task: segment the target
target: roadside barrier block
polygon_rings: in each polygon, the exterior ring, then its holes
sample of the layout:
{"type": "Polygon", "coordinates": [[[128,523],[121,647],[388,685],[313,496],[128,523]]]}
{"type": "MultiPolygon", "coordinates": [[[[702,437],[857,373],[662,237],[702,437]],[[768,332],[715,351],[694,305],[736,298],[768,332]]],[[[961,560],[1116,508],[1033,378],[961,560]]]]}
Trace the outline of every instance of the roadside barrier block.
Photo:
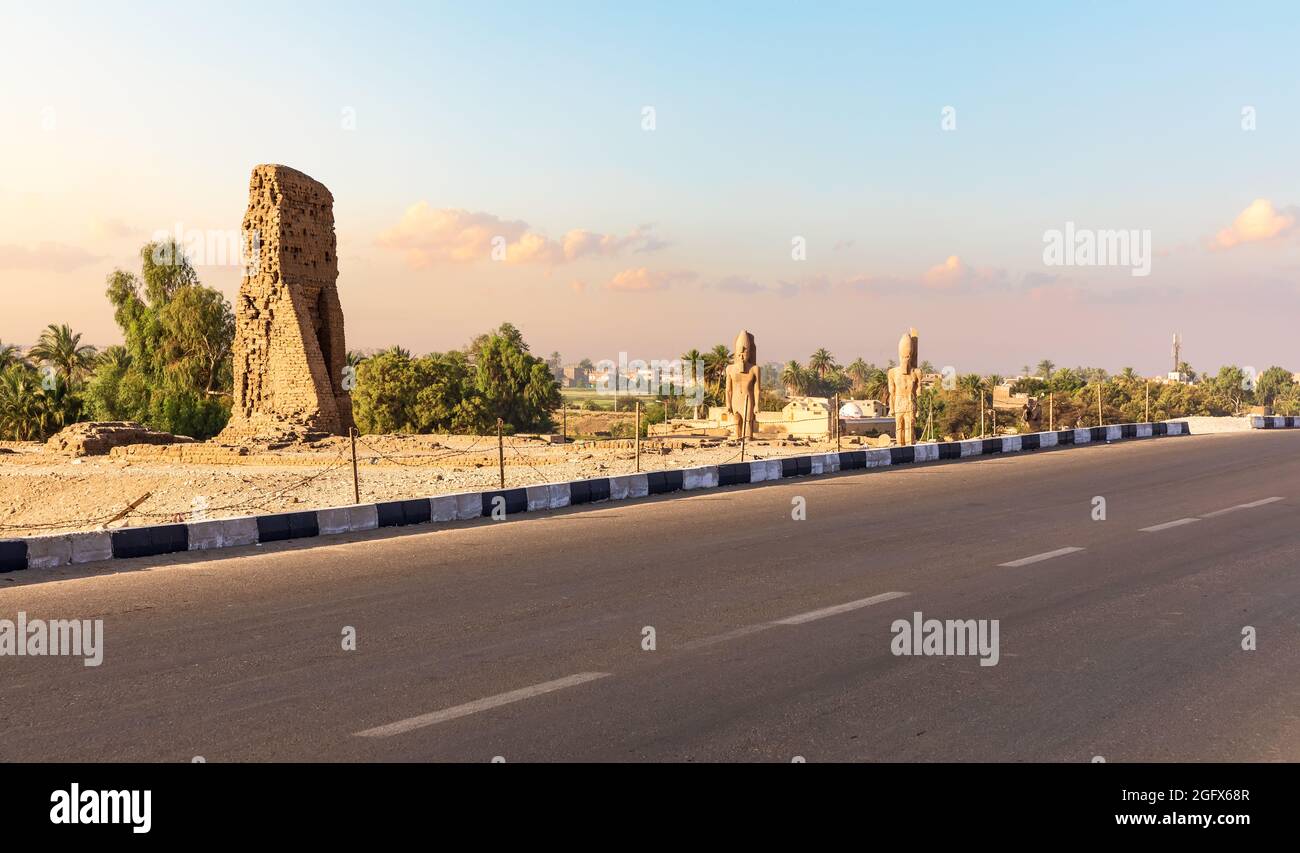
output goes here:
{"type": "Polygon", "coordinates": [[[569,491],[569,505],[579,505],[606,501],[610,499],[610,484],[608,478],[599,478],[595,479],[574,481],[567,484],[569,491]]]}
{"type": "Polygon", "coordinates": [[[76,564],[94,562],[111,559],[113,555],[111,532],[107,531],[91,531],[70,534],[72,550],[71,563],[76,564]]]}
{"type": "Polygon", "coordinates": [[[72,555],[72,545],[70,536],[56,534],[32,537],[27,540],[27,567],[32,569],[53,568],[70,564],[72,555]]]}
{"type": "Polygon", "coordinates": [[[251,516],[226,519],[217,519],[188,523],[189,533],[188,538],[189,550],[205,550],[259,543],[258,518],[251,516]]]}
{"type": "Polygon", "coordinates": [[[28,566],[27,561],[28,544],[26,539],[15,539],[11,540],[0,540],[0,573],[26,570],[28,566]]]}
{"type": "Polygon", "coordinates": [[[532,512],[565,507],[570,505],[569,484],[551,484],[526,487],[527,511],[532,512]]]}
{"type": "Polygon", "coordinates": [[[719,472],[717,466],[705,466],[695,468],[683,469],[682,474],[682,490],[690,490],[716,488],[719,484],[719,472]]]}
{"type": "Polygon", "coordinates": [[[889,448],[883,448],[870,450],[864,452],[864,468],[871,468],[887,466],[891,464],[891,456],[889,448]]]}

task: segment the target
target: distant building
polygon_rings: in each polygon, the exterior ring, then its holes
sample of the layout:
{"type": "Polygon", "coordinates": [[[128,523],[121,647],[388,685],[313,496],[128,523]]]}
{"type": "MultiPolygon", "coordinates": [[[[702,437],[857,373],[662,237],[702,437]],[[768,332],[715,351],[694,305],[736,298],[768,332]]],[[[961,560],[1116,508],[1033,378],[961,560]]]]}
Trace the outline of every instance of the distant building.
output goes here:
{"type": "Polygon", "coordinates": [[[895,430],[895,419],[888,416],[888,405],[878,400],[877,399],[843,401],[840,407],[839,416],[841,434],[852,436],[868,436],[893,435],[895,430]]]}
{"type": "Polygon", "coordinates": [[[1026,393],[1013,393],[1011,383],[1004,383],[993,387],[993,408],[1003,410],[1022,410],[1027,404],[1030,396],[1026,393]]]}
{"type": "Polygon", "coordinates": [[[582,388],[589,387],[591,383],[589,372],[585,367],[575,365],[571,365],[562,368],[562,374],[560,378],[562,387],[569,388],[582,388]]]}
{"type": "Polygon", "coordinates": [[[871,399],[869,400],[848,400],[843,402],[840,408],[840,417],[848,419],[859,418],[872,418],[888,416],[888,406],[882,401],[871,399]]]}
{"type": "Polygon", "coordinates": [[[819,439],[831,434],[832,426],[832,411],[829,399],[822,397],[808,397],[798,396],[792,397],[782,410],[782,419],[780,424],[790,436],[800,436],[819,439]]]}

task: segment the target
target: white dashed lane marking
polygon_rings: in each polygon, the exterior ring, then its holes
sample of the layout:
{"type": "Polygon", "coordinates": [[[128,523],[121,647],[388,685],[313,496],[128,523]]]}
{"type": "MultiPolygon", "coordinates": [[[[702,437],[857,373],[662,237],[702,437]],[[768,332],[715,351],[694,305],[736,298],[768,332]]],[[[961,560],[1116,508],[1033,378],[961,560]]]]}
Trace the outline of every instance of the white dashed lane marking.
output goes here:
{"type": "Polygon", "coordinates": [[[1140,532],[1159,532],[1171,528],[1197,522],[1200,518],[1187,517],[1147,527],[1141,528],[1140,532]]]}
{"type": "Polygon", "coordinates": [[[679,648],[686,651],[707,647],[781,626],[799,625],[852,611],[873,605],[905,597],[908,593],[894,591],[798,614],[773,621],[743,626],[721,634],[695,639],[682,644],[679,648]]]}
{"type": "Polygon", "coordinates": [[[1081,547],[1070,546],[1058,549],[999,564],[1000,567],[1019,567],[1085,550],[1081,547]]]}
{"type": "Polygon", "coordinates": [[[597,672],[586,672],[481,699],[354,733],[360,737],[387,737],[455,719],[559,690],[607,677],[611,673],[597,672]]]}
{"type": "Polygon", "coordinates": [[[908,593],[898,592],[889,592],[866,598],[816,610],[778,620],[772,624],[779,625],[797,625],[840,614],[883,602],[897,599],[906,596],[908,593]]]}
{"type": "Polygon", "coordinates": [[[1204,514],[1200,517],[1206,519],[1211,518],[1239,510],[1259,507],[1279,501],[1284,500],[1284,497],[1271,497],[1247,503],[1236,505],[1204,514]]]}

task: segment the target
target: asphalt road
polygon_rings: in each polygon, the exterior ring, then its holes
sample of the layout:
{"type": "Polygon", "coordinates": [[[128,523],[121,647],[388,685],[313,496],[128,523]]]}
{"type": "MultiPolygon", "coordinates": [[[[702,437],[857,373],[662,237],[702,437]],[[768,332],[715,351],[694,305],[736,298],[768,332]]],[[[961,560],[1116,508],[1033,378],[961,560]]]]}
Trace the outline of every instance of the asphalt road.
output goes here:
{"type": "Polygon", "coordinates": [[[56,582],[26,583],[20,573],[0,579],[0,618],[104,620],[103,664],[86,668],[79,657],[0,657],[0,760],[173,761],[319,760],[595,761],[975,761],[1300,760],[1300,433],[1281,431],[1125,442],[735,488],[419,532],[343,536],[309,548],[292,543],[113,564],[114,570],[55,570],[56,582]],[[979,656],[897,656],[890,624],[918,611],[927,619],[999,620],[999,662],[981,667],[979,656]],[[356,629],[357,649],[342,649],[345,625],[356,629]],[[806,520],[791,519],[794,498],[806,500],[806,520]],[[1258,648],[1242,650],[1244,627],[1253,627],[1258,648]],[[1105,498],[1106,519],[1094,520],[1094,497],[1105,498]],[[643,649],[645,627],[654,628],[655,649],[643,649]]]}

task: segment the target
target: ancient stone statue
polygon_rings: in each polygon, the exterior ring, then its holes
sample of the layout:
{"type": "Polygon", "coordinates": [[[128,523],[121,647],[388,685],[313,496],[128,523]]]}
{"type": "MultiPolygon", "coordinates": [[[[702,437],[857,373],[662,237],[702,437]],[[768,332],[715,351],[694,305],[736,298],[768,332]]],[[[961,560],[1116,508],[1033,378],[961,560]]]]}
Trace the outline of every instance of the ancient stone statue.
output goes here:
{"type": "Polygon", "coordinates": [[[732,437],[752,439],[757,427],[758,400],[761,387],[761,372],[758,366],[754,336],[747,331],[741,331],[735,341],[732,363],[727,367],[725,375],[725,408],[732,425],[732,437]]]}
{"type": "Polygon", "coordinates": [[[896,432],[895,437],[898,445],[911,445],[915,443],[915,416],[922,377],[918,359],[918,337],[914,327],[909,332],[903,335],[899,343],[899,365],[887,371],[891,412],[895,418],[896,432]]]}
{"type": "Polygon", "coordinates": [[[236,328],[233,346],[234,391],[231,419],[223,438],[306,436],[317,434],[346,434],[353,423],[342,311],[335,285],[338,273],[331,192],[323,185],[296,170],[280,165],[258,165],[252,172],[247,212],[243,222],[245,238],[256,252],[244,274],[235,306],[236,328]]]}
{"type": "Polygon", "coordinates": [[[1041,428],[1042,416],[1042,404],[1038,397],[1030,397],[1023,408],[1022,415],[1027,425],[1031,431],[1037,431],[1041,428]]]}

